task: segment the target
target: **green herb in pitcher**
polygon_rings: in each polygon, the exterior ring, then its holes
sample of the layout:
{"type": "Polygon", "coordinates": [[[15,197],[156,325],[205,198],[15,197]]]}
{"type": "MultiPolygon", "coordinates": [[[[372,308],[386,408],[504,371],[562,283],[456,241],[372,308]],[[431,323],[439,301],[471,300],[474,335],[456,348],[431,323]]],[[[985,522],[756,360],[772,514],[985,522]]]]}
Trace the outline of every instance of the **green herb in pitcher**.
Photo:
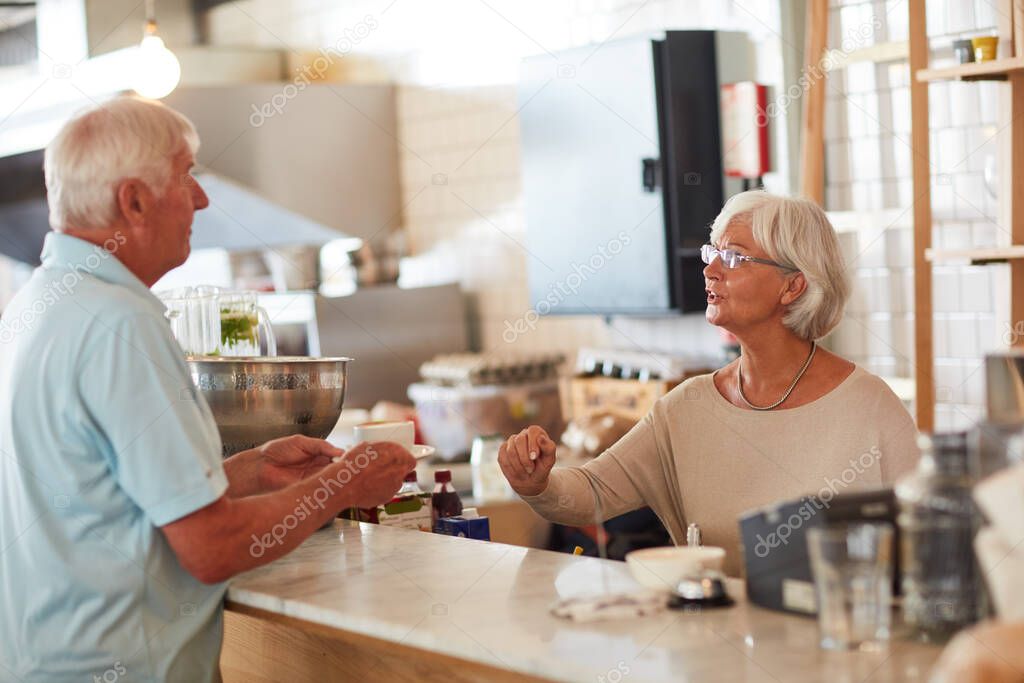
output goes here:
{"type": "Polygon", "coordinates": [[[229,309],[221,309],[221,338],[222,346],[228,348],[234,348],[241,344],[250,344],[254,346],[258,346],[258,318],[255,314],[249,315],[242,313],[235,312],[229,309]]]}

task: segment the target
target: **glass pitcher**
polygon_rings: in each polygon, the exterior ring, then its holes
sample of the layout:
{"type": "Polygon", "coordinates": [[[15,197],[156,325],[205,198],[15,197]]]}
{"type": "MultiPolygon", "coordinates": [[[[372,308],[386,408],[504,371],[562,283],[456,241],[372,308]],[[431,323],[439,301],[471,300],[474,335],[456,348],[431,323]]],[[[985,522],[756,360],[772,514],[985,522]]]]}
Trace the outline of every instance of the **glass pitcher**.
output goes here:
{"type": "Polygon", "coordinates": [[[190,286],[157,294],[166,307],[165,316],[168,320],[173,334],[186,355],[218,355],[220,351],[221,339],[220,317],[216,296],[212,293],[200,293],[190,286]]]}
{"type": "Polygon", "coordinates": [[[259,306],[256,293],[249,291],[221,291],[216,295],[220,322],[220,356],[260,356],[260,340],[266,345],[266,356],[277,356],[276,339],[267,312],[259,306]]]}
{"type": "Polygon", "coordinates": [[[172,332],[187,355],[260,356],[261,343],[266,347],[266,356],[277,355],[276,340],[267,312],[258,305],[256,292],[246,291],[230,291],[211,286],[199,286],[183,288],[157,294],[167,308],[165,315],[169,320],[172,332]]]}

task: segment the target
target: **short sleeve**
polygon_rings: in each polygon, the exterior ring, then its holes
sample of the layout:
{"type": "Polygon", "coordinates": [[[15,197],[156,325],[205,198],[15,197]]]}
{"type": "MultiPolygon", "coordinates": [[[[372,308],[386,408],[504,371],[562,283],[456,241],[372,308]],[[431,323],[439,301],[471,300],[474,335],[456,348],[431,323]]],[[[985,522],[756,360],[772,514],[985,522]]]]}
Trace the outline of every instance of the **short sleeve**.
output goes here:
{"type": "Polygon", "coordinates": [[[109,465],[120,487],[142,509],[155,526],[163,526],[207,506],[224,495],[228,485],[221,458],[221,446],[215,423],[203,398],[195,392],[183,356],[166,323],[152,315],[137,314],[112,324],[95,319],[82,355],[78,387],[84,411],[110,459],[109,465]]]}

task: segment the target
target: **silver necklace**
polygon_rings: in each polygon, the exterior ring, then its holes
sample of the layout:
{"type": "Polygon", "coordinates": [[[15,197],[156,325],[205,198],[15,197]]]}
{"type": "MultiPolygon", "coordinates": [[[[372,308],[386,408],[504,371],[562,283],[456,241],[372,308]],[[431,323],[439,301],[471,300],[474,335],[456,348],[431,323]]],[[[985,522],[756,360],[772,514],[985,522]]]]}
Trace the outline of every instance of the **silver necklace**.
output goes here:
{"type": "Polygon", "coordinates": [[[816,349],[816,342],[812,341],[810,353],[791,384],[782,397],[774,403],[768,406],[757,406],[751,403],[743,394],[742,362],[737,363],[738,387],[739,396],[746,406],[754,410],[765,411],[774,409],[786,401],[808,368],[814,356],[816,349]]]}

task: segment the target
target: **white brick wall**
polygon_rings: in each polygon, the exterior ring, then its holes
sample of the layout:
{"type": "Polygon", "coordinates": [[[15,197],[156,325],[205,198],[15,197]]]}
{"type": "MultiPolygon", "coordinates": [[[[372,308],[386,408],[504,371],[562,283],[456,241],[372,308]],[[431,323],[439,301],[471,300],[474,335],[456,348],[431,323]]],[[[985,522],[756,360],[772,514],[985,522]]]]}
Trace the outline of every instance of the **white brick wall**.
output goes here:
{"type": "MultiPolygon", "coordinates": [[[[885,219],[892,226],[872,225],[843,240],[855,278],[854,302],[834,343],[839,352],[875,372],[913,375],[913,298],[910,217],[912,203],[909,92],[909,69],[906,61],[881,65],[859,64],[831,77],[827,97],[827,208],[834,211],[890,210],[885,219]],[[886,238],[872,241],[881,229],[886,238]]],[[[1003,229],[997,225],[997,200],[986,186],[985,171],[996,163],[999,146],[1009,144],[997,127],[1000,84],[938,83],[929,88],[934,235],[933,246],[939,249],[958,249],[1004,242],[1003,229]]],[[[1005,266],[974,267],[936,266],[933,270],[933,295],[938,429],[964,429],[979,416],[984,404],[983,352],[1002,347],[1006,305],[1005,266]]],[[[951,41],[961,33],[982,34],[994,29],[994,4],[983,0],[928,0],[928,26],[938,55],[948,56],[951,41]]],[[[880,28],[873,37],[880,42],[906,39],[907,1],[903,0],[875,1],[832,2],[833,38],[877,17],[880,28]]]]}

